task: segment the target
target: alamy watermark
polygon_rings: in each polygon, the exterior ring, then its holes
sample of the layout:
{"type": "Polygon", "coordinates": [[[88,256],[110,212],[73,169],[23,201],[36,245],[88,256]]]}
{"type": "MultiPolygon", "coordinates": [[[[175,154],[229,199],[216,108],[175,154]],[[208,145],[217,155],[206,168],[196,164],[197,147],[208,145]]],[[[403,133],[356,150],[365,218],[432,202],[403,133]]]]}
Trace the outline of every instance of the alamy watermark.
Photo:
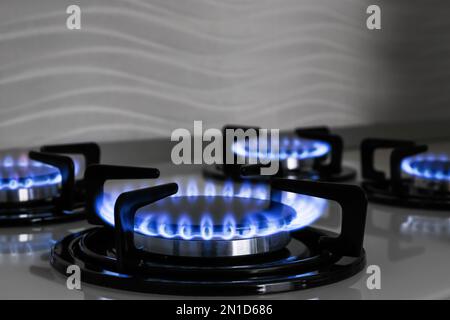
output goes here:
{"type": "Polygon", "coordinates": [[[279,168],[279,160],[277,155],[279,154],[279,129],[264,129],[246,128],[226,129],[224,138],[222,130],[215,128],[210,128],[204,131],[202,121],[194,121],[193,133],[184,128],[179,128],[173,131],[171,135],[171,142],[178,142],[173,148],[171,154],[172,162],[177,165],[182,164],[206,164],[210,165],[215,164],[235,164],[261,164],[260,175],[273,175],[277,173],[279,168]],[[233,144],[246,144],[249,156],[239,156],[238,158],[233,150],[233,144]],[[224,140],[226,144],[224,149],[224,140]]]}
{"type": "Polygon", "coordinates": [[[367,267],[366,273],[369,274],[368,279],[367,277],[366,285],[369,290],[375,290],[373,289],[380,290],[381,288],[381,268],[377,265],[371,265],[367,267]]]}
{"type": "Polygon", "coordinates": [[[69,290],[80,290],[81,288],[81,271],[79,266],[75,265],[69,265],[66,270],[66,274],[68,274],[67,280],[66,281],[66,285],[69,290]]]}
{"type": "Polygon", "coordinates": [[[381,28],[381,10],[380,6],[376,5],[370,5],[369,7],[368,5],[366,12],[369,16],[366,21],[366,23],[367,29],[372,30],[380,30],[381,28]]]}
{"type": "Polygon", "coordinates": [[[71,5],[67,7],[66,12],[69,15],[66,20],[66,25],[67,29],[72,30],[80,30],[81,28],[81,10],[80,6],[76,5],[71,5]]]}
{"type": "MultiPolygon", "coordinates": [[[[66,26],[68,30],[81,30],[81,9],[79,5],[71,4],[66,9],[66,13],[69,15],[66,20],[66,26]]],[[[367,29],[372,30],[381,30],[381,9],[379,5],[372,4],[367,7],[366,12],[369,15],[366,20],[366,25],[367,29]]]]}

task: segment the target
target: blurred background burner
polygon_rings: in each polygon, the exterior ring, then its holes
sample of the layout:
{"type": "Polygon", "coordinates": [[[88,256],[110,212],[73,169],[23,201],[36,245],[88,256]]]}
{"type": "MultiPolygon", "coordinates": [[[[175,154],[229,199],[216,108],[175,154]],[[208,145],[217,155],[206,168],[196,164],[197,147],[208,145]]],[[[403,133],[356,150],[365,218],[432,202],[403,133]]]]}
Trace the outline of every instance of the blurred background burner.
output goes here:
{"type": "Polygon", "coordinates": [[[401,165],[404,172],[414,180],[414,184],[418,189],[433,190],[440,192],[450,192],[449,185],[450,187],[450,160],[448,156],[444,154],[438,155],[429,153],[409,157],[403,160],[401,165]]]}
{"type": "Polygon", "coordinates": [[[279,169],[283,172],[296,170],[306,172],[314,170],[313,166],[317,158],[326,158],[329,154],[331,148],[328,143],[316,140],[304,139],[298,137],[294,135],[284,135],[280,138],[279,149],[278,153],[270,149],[271,145],[269,142],[267,153],[260,150],[252,150],[250,146],[254,145],[258,146],[258,142],[248,141],[239,141],[234,143],[232,147],[233,152],[239,157],[245,159],[253,159],[253,161],[262,160],[266,161],[279,159],[281,168],[279,169]]]}
{"type": "Polygon", "coordinates": [[[100,150],[96,143],[81,143],[79,144],[53,145],[40,147],[40,151],[11,150],[0,155],[0,226],[13,226],[49,222],[64,221],[83,218],[86,193],[83,176],[85,167],[99,162],[100,150]]]}
{"type": "Polygon", "coordinates": [[[258,127],[250,127],[227,125],[222,128],[223,144],[223,164],[205,166],[204,175],[219,179],[227,179],[240,180],[244,179],[259,180],[267,180],[271,176],[252,176],[242,177],[240,169],[244,164],[266,163],[270,160],[279,160],[279,171],[273,176],[283,178],[302,179],[337,182],[351,180],[356,177],[356,170],[343,165],[343,141],[341,137],[333,133],[326,127],[297,128],[292,132],[281,133],[279,139],[278,150],[271,150],[270,134],[267,148],[259,147],[258,127]],[[256,135],[232,142],[225,141],[227,129],[240,130],[254,130],[256,135]],[[226,156],[229,152],[234,155],[234,164],[226,164],[226,156]]]}
{"type": "Polygon", "coordinates": [[[429,146],[417,144],[413,141],[369,138],[364,140],[361,145],[362,175],[363,179],[362,186],[366,190],[369,200],[381,203],[406,207],[427,209],[450,210],[450,191],[449,187],[450,177],[450,161],[448,155],[438,155],[427,152],[429,146]],[[375,152],[380,149],[391,149],[390,158],[390,169],[389,176],[384,172],[375,169],[375,152]]]}

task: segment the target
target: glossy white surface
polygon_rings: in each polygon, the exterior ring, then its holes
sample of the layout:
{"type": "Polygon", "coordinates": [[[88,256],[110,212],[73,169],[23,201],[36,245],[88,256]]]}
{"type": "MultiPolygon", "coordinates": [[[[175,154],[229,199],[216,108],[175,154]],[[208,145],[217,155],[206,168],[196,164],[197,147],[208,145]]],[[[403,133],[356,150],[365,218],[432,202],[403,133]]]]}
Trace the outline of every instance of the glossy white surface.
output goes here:
{"type": "MultiPolygon", "coordinates": [[[[367,252],[367,265],[378,265],[381,269],[381,290],[369,290],[366,285],[368,275],[364,271],[357,275],[341,282],[313,289],[256,297],[235,297],[238,298],[281,299],[421,299],[450,299],[450,212],[440,212],[406,209],[370,204],[367,219],[365,239],[365,248],[367,252]]],[[[52,239],[59,239],[65,234],[89,226],[84,221],[40,228],[24,228],[0,229],[0,299],[97,299],[110,298],[133,299],[181,299],[185,297],[134,293],[107,289],[82,283],[82,291],[71,291],[66,288],[65,279],[51,268],[48,261],[49,246],[52,239]]],[[[319,223],[328,226],[335,226],[338,217],[332,205],[326,218],[319,223]]],[[[346,157],[346,164],[358,167],[358,152],[347,152],[346,157]]],[[[445,152],[450,149],[447,145],[435,146],[445,152]]],[[[165,181],[171,181],[168,176],[165,181]]],[[[163,175],[168,171],[162,170],[163,175]]]]}

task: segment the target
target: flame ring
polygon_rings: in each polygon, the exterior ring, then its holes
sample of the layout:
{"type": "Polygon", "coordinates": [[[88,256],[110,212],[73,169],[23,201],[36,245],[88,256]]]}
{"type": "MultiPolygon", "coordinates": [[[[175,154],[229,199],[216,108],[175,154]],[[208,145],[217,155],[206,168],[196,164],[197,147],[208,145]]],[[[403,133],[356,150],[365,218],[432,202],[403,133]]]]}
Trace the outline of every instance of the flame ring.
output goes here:
{"type": "Polygon", "coordinates": [[[10,190],[27,189],[37,187],[57,185],[57,184],[61,183],[61,176],[57,168],[35,161],[31,160],[25,155],[13,156],[11,154],[0,159],[0,190],[10,190]]]}
{"type": "MultiPolygon", "coordinates": [[[[235,223],[227,224],[227,216],[225,216],[222,225],[222,230],[218,231],[214,228],[208,228],[208,225],[215,225],[211,222],[207,223],[208,216],[206,213],[202,220],[202,227],[199,232],[187,227],[190,221],[184,217],[180,218],[176,232],[165,228],[166,225],[162,220],[157,227],[152,227],[150,231],[148,226],[150,218],[141,217],[135,220],[135,232],[144,235],[167,238],[176,238],[188,240],[193,239],[214,240],[212,239],[228,240],[237,238],[242,239],[246,239],[261,236],[266,236],[282,232],[290,231],[299,229],[309,225],[319,218],[323,213],[327,204],[326,200],[319,198],[312,197],[285,192],[282,197],[281,204],[292,208],[295,213],[286,223],[276,225],[276,224],[264,229],[263,233],[259,234],[256,224],[249,222],[245,227],[249,231],[244,233],[237,231],[235,223]],[[223,229],[229,225],[230,230],[223,229]],[[182,228],[184,224],[187,228],[182,228]]],[[[268,186],[261,184],[253,184],[246,182],[240,186],[236,186],[231,182],[227,182],[222,186],[217,186],[212,183],[206,183],[203,188],[197,185],[195,181],[192,180],[187,183],[186,188],[183,188],[183,183],[177,181],[180,187],[178,193],[170,198],[173,202],[182,197],[190,197],[194,202],[196,196],[221,196],[230,201],[234,201],[237,199],[252,199],[269,200],[269,190],[268,186]]],[[[109,225],[114,225],[114,205],[117,198],[122,192],[148,187],[148,184],[134,185],[122,186],[105,195],[98,198],[96,203],[97,213],[99,217],[109,225]]],[[[157,201],[154,205],[158,205],[157,201]]]]}
{"type": "Polygon", "coordinates": [[[268,151],[264,152],[260,150],[256,151],[254,150],[250,150],[250,145],[252,144],[252,140],[248,143],[241,141],[235,142],[232,146],[232,151],[238,156],[254,159],[275,160],[285,160],[289,158],[294,158],[298,160],[303,160],[321,157],[326,155],[331,151],[331,146],[327,143],[321,141],[298,138],[299,137],[283,137],[279,147],[279,152],[270,152],[270,145],[267,146],[268,151]]]}
{"type": "Polygon", "coordinates": [[[402,162],[401,167],[404,172],[411,176],[427,180],[441,182],[450,182],[450,158],[446,155],[422,154],[406,158],[402,162]]]}

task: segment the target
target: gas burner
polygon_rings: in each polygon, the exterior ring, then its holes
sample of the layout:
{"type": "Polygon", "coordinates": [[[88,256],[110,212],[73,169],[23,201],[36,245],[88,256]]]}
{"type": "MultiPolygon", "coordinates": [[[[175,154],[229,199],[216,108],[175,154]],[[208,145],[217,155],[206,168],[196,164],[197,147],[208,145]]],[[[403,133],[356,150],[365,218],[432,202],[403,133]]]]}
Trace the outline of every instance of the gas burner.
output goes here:
{"type": "MultiPolygon", "coordinates": [[[[364,234],[367,201],[364,193],[358,186],[283,179],[273,179],[267,187],[268,196],[263,196],[261,192],[240,197],[235,194],[225,195],[220,193],[213,195],[187,194],[178,188],[178,183],[169,183],[121,193],[110,209],[111,199],[101,200],[106,180],[158,178],[159,173],[157,169],[96,165],[89,167],[86,172],[88,187],[88,222],[99,226],[67,237],[53,247],[51,255],[51,265],[64,275],[69,265],[77,264],[81,269],[84,281],[109,287],[144,292],[192,295],[222,295],[261,294],[303,289],[335,282],[353,276],[365,266],[365,253],[362,246],[364,234]],[[301,211],[292,204],[304,202],[307,196],[322,204],[328,199],[338,202],[343,210],[340,235],[310,227],[304,223],[301,211]]],[[[311,203],[306,203],[306,210],[311,210],[311,203]]],[[[322,215],[316,212],[315,217],[322,215]]]]}
{"type": "Polygon", "coordinates": [[[98,162],[100,154],[99,147],[93,143],[80,144],[56,145],[41,147],[40,152],[32,151],[28,153],[16,151],[0,156],[0,226],[10,226],[31,224],[43,222],[60,222],[68,220],[84,218],[85,184],[83,179],[76,179],[82,165],[79,160],[79,155],[84,156],[84,167],[98,162]]]}
{"type": "Polygon", "coordinates": [[[417,145],[413,141],[401,140],[371,139],[365,139],[361,145],[362,173],[364,181],[362,185],[366,191],[370,200],[386,204],[417,208],[441,210],[450,210],[450,191],[449,187],[450,177],[450,161],[448,156],[425,153],[429,148],[425,145],[417,145]],[[390,156],[390,178],[386,178],[385,173],[374,169],[374,154],[377,149],[393,149],[390,156]]]}
{"type": "MultiPolygon", "coordinates": [[[[257,254],[276,250],[285,246],[291,240],[287,232],[309,225],[321,216],[326,206],[326,200],[284,192],[279,202],[270,202],[270,190],[267,185],[245,182],[240,185],[234,185],[230,180],[221,185],[216,185],[211,182],[206,182],[203,187],[190,178],[186,180],[178,178],[176,182],[178,186],[177,194],[157,202],[153,205],[139,211],[135,218],[135,241],[149,252],[190,256],[217,256],[257,254]],[[207,241],[189,241],[191,240],[209,240],[207,241]]],[[[113,189],[110,193],[100,194],[96,200],[96,212],[103,221],[112,226],[114,225],[114,205],[120,194],[127,191],[152,186],[148,184],[130,184],[113,189]]]]}
{"type": "Polygon", "coordinates": [[[414,184],[419,188],[424,189],[430,189],[442,192],[450,192],[449,186],[450,182],[450,158],[446,155],[438,155],[427,153],[405,158],[402,162],[401,167],[404,173],[410,176],[414,180],[414,184]]]}
{"type": "Polygon", "coordinates": [[[57,195],[61,180],[61,175],[57,168],[43,163],[31,160],[26,153],[21,153],[14,152],[0,156],[0,203],[13,202],[23,202],[46,199],[57,195]]]}
{"type": "MultiPolygon", "coordinates": [[[[257,137],[253,143],[250,138],[245,141],[236,141],[228,147],[225,140],[227,129],[253,129],[257,130],[260,128],[254,127],[232,126],[228,125],[223,127],[222,134],[224,138],[223,145],[223,163],[226,163],[226,153],[231,151],[234,155],[234,163],[251,163],[250,158],[254,163],[260,160],[270,161],[278,158],[280,166],[278,172],[275,176],[280,178],[303,179],[334,182],[351,180],[355,178],[356,172],[354,169],[342,166],[343,142],[341,137],[331,133],[327,127],[300,128],[295,130],[295,134],[285,134],[280,137],[279,149],[278,152],[273,152],[270,148],[271,143],[268,143],[268,150],[255,150],[258,144],[257,137]]],[[[211,165],[204,168],[205,175],[220,179],[225,179],[230,178],[234,180],[251,179],[271,179],[267,176],[247,177],[241,177],[240,172],[241,164],[222,164],[220,165],[211,165]]]]}

